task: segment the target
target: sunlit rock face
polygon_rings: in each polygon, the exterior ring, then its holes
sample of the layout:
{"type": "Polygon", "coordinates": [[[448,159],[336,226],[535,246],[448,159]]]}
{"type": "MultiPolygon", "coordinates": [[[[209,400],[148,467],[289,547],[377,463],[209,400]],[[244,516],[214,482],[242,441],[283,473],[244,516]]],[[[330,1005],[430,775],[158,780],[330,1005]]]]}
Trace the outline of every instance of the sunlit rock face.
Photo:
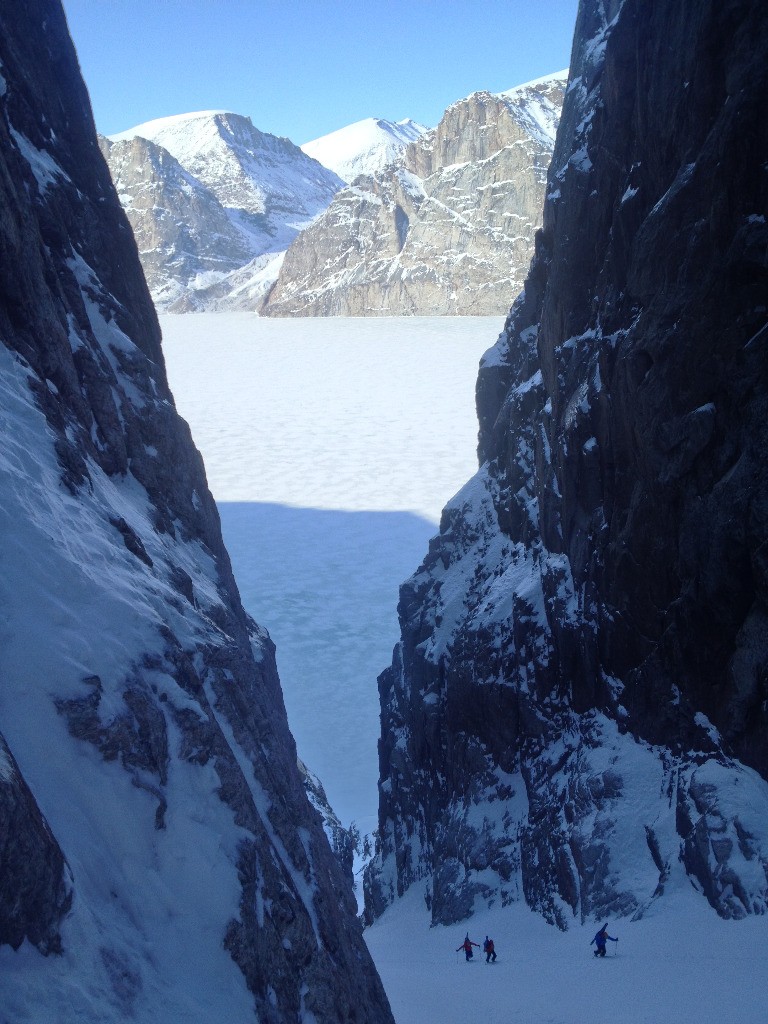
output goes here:
{"type": "Polygon", "coordinates": [[[422,887],[435,921],[458,921],[479,903],[522,899],[560,926],[592,916],[639,914],[673,888],[697,889],[724,918],[765,912],[768,905],[768,582],[767,367],[768,135],[765,130],[768,18],[763,7],[732,2],[583,2],[578,15],[570,78],[548,181],[543,225],[525,286],[495,347],[482,359],[477,387],[480,471],[448,505],[426,558],[400,594],[401,640],[379,682],[382,705],[380,753],[380,853],[367,875],[367,914],[372,918],[409,886],[422,887]]]}
{"type": "Polygon", "coordinates": [[[534,233],[540,222],[546,176],[564,92],[565,76],[559,75],[500,94],[476,93],[448,108],[439,125],[410,144],[396,163],[372,175],[361,175],[337,195],[323,215],[291,244],[263,312],[270,316],[367,315],[468,315],[503,314],[519,291],[533,250],[534,233]]]}
{"type": "Polygon", "coordinates": [[[168,389],[158,326],[131,232],[101,153],[61,6],[51,0],[5,5],[0,46],[0,423],[3,437],[0,472],[0,1017],[81,1022],[138,1020],[391,1021],[390,1011],[356,921],[354,898],[305,795],[268,635],[243,612],[201,460],[168,389]]]}
{"type": "Polygon", "coordinates": [[[139,250],[142,266],[158,308],[164,309],[177,303],[189,301],[188,294],[198,282],[219,280],[253,259],[253,249],[214,193],[183,168],[179,162],[163,147],[139,136],[129,139],[113,142],[102,137],[99,141],[103,153],[108,162],[116,189],[129,219],[139,250]]]}

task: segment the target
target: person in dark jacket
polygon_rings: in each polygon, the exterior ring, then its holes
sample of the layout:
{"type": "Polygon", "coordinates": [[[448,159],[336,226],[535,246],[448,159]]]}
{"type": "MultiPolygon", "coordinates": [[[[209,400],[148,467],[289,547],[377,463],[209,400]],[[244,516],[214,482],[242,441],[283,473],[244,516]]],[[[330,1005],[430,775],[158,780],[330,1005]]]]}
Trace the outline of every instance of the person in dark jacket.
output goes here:
{"type": "Polygon", "coordinates": [[[457,949],[457,951],[463,949],[465,953],[466,961],[470,961],[473,957],[472,947],[474,946],[480,948],[479,944],[473,942],[469,939],[468,932],[464,941],[457,949]]]}
{"type": "Polygon", "coordinates": [[[483,949],[486,954],[486,963],[496,962],[497,957],[495,950],[494,941],[487,936],[486,937],[483,945],[483,949]]]}
{"type": "Polygon", "coordinates": [[[596,944],[596,948],[594,952],[595,956],[605,957],[606,953],[606,940],[618,942],[618,938],[611,937],[607,931],[607,922],[595,936],[590,944],[596,944]]]}

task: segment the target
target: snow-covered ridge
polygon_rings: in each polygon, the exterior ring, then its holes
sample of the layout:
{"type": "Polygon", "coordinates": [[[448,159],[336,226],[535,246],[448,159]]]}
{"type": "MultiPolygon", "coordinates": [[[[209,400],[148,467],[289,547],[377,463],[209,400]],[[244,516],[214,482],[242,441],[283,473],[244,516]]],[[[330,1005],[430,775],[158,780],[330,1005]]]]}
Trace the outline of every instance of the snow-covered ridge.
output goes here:
{"type": "Polygon", "coordinates": [[[520,111],[521,116],[527,120],[532,134],[540,133],[540,137],[554,146],[562,103],[562,99],[559,94],[557,102],[553,102],[553,91],[558,89],[558,94],[566,87],[569,75],[569,68],[552,75],[543,77],[498,94],[498,97],[508,102],[520,111]]]}
{"type": "Polygon", "coordinates": [[[530,90],[538,90],[543,86],[548,86],[552,83],[559,82],[565,87],[569,76],[569,68],[563,70],[549,74],[521,84],[510,89],[497,94],[498,96],[514,98],[516,95],[524,93],[530,90]]]}
{"type": "Polygon", "coordinates": [[[224,111],[202,111],[153,120],[111,137],[103,146],[138,242],[149,283],[159,308],[186,311],[205,305],[215,306],[224,297],[253,307],[272,281],[246,281],[249,266],[263,277],[264,256],[277,257],[326,207],[343,183],[334,173],[304,153],[289,140],[259,131],[247,117],[224,111]],[[190,195],[174,165],[178,166],[198,184],[195,196],[190,195]],[[168,155],[164,160],[148,144],[168,155]]]}
{"type": "Polygon", "coordinates": [[[192,112],[162,117],[151,120],[107,137],[114,142],[129,140],[137,136],[153,141],[160,134],[172,133],[178,129],[182,129],[190,122],[206,122],[218,115],[222,115],[228,112],[222,109],[192,112]]]}
{"type": "Polygon", "coordinates": [[[362,174],[372,174],[398,159],[406,146],[425,132],[426,128],[409,118],[395,123],[382,119],[368,118],[301,145],[302,150],[336,173],[339,177],[348,182],[362,174]]]}

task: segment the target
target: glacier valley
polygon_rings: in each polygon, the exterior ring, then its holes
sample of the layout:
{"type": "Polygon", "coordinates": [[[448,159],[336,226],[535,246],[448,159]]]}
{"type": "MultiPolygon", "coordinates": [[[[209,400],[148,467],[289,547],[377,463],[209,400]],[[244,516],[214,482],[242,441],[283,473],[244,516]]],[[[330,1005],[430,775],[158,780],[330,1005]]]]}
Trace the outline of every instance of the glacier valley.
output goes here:
{"type": "Polygon", "coordinates": [[[399,584],[416,569],[439,522],[441,508],[474,470],[477,429],[473,394],[478,362],[504,324],[498,317],[267,320],[247,313],[163,315],[164,349],[175,399],[204,457],[209,483],[220,510],[224,535],[246,610],[266,626],[277,646],[278,665],[291,727],[301,757],[322,780],[331,804],[345,825],[354,821],[364,833],[376,828],[379,706],[376,678],[389,661],[398,636],[396,608],[399,584]]]}

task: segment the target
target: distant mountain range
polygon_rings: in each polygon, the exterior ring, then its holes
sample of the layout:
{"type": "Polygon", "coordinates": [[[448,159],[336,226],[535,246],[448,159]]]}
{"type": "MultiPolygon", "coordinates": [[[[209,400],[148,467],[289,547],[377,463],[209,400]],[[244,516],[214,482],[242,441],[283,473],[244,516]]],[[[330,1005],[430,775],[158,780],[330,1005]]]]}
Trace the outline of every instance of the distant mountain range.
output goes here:
{"type": "MultiPolygon", "coordinates": [[[[287,248],[293,238],[325,208],[343,183],[334,173],[307,156],[289,140],[258,131],[247,117],[220,111],[206,111],[150,121],[100,142],[121,200],[137,238],[141,259],[155,303],[161,309],[184,311],[209,308],[220,294],[228,296],[244,283],[237,274],[248,266],[247,281],[257,280],[264,265],[287,248]],[[226,280],[235,271],[235,281],[226,280]]],[[[248,300],[256,305],[259,296],[248,300]]]]}
{"type": "Polygon", "coordinates": [[[360,178],[337,194],[327,210],[291,244],[263,311],[272,316],[502,314],[520,291],[532,253],[535,230],[540,225],[546,178],[567,80],[566,71],[500,94],[475,93],[448,108],[438,126],[410,143],[393,164],[360,178]]]}
{"type": "Polygon", "coordinates": [[[154,120],[99,141],[133,230],[150,290],[158,310],[176,312],[246,308],[274,316],[475,313],[501,313],[515,296],[531,254],[533,237],[543,203],[543,189],[565,85],[564,73],[500,94],[476,93],[449,108],[436,129],[428,130],[410,119],[395,123],[371,117],[299,147],[286,139],[258,131],[247,117],[223,111],[205,111],[154,120]]]}

